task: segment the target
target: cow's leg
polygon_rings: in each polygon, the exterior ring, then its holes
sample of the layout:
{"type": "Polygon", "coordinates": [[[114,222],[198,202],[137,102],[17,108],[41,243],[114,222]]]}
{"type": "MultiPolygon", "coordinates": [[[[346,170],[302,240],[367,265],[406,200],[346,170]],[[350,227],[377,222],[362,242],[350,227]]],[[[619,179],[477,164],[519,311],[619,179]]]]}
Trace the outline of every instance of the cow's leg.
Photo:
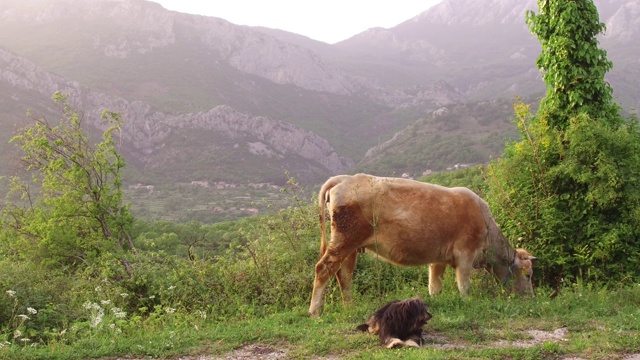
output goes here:
{"type": "Polygon", "coordinates": [[[470,277],[472,269],[472,261],[468,262],[469,263],[459,264],[456,268],[456,280],[460,294],[466,297],[469,293],[470,285],[470,277]]]}
{"type": "Polygon", "coordinates": [[[342,294],[344,304],[350,303],[352,299],[352,295],[351,290],[353,273],[356,265],[357,255],[357,251],[353,251],[343,262],[337,274],[337,278],[342,294]]]}
{"type": "Polygon", "coordinates": [[[311,316],[317,316],[322,306],[323,300],[323,294],[330,278],[337,273],[346,257],[349,252],[340,251],[340,249],[333,248],[330,244],[328,249],[323,257],[317,262],[315,269],[315,275],[314,284],[309,311],[311,316]]]}
{"type": "Polygon", "coordinates": [[[442,289],[442,285],[443,275],[446,269],[447,264],[429,264],[429,293],[431,296],[436,295],[440,293],[442,289]]]}

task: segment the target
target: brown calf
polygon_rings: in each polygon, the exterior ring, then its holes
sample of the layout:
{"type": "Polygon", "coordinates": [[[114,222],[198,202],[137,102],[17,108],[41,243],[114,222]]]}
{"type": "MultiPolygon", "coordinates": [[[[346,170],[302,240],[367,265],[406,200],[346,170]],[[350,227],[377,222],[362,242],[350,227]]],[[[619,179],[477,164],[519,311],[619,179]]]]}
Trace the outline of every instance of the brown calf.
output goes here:
{"type": "Polygon", "coordinates": [[[345,302],[351,301],[351,285],[358,249],[364,249],[376,253],[379,258],[397,265],[414,266],[430,264],[429,279],[429,294],[438,294],[442,288],[442,276],[448,264],[455,269],[458,288],[462,295],[468,295],[470,285],[469,278],[472,269],[484,267],[494,274],[500,282],[506,283],[512,277],[516,292],[529,294],[533,293],[531,281],[533,256],[521,249],[515,250],[506,239],[495,222],[485,201],[467,188],[448,188],[407,179],[378,177],[364,174],[335,176],[327,180],[319,192],[321,239],[320,259],[316,265],[313,291],[309,311],[312,316],[318,315],[323,303],[323,293],[331,276],[336,275],[345,302]],[[325,225],[325,204],[327,204],[331,220],[331,239],[327,245],[325,225]]]}

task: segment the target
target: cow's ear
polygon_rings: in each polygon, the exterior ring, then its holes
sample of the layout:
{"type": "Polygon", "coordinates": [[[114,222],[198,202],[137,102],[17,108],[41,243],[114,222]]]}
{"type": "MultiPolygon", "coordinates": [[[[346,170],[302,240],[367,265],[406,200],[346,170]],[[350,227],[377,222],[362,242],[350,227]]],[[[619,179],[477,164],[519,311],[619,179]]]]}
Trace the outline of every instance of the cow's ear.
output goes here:
{"type": "Polygon", "coordinates": [[[538,260],[538,258],[534,256],[531,255],[526,259],[531,261],[538,260]]]}

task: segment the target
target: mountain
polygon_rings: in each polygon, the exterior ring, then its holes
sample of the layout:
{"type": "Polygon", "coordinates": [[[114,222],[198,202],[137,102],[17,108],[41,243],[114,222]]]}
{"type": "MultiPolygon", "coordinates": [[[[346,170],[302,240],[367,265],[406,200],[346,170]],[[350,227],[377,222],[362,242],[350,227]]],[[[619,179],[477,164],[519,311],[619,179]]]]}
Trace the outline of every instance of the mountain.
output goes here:
{"type": "MultiPolygon", "coordinates": [[[[17,128],[24,125],[27,108],[48,118],[59,116],[49,98],[57,90],[70,93],[74,105],[83,111],[85,123],[94,133],[101,129],[100,114],[103,109],[120,112],[125,121],[122,150],[130,166],[126,181],[179,189],[182,184],[223,182],[240,184],[257,183],[284,184],[290,175],[306,184],[315,184],[333,174],[367,170],[384,175],[430,170],[439,171],[458,164],[479,163],[501,154],[505,140],[514,138],[510,104],[517,95],[535,102],[545,91],[535,61],[541,47],[525,26],[525,11],[536,8],[536,0],[447,0],[392,28],[372,28],[333,46],[281,30],[236,25],[219,18],[177,13],[148,0],[0,0],[0,152],[0,175],[12,175],[17,167],[15,147],[6,143],[17,128]]],[[[597,0],[597,5],[608,32],[600,39],[615,67],[608,77],[620,102],[629,113],[640,106],[640,23],[640,9],[636,0],[597,0]]]]}
{"type": "MultiPolygon", "coordinates": [[[[477,101],[503,97],[524,96],[545,91],[535,61],[541,49],[537,40],[530,32],[525,22],[525,13],[529,10],[537,11],[537,0],[515,1],[507,0],[444,0],[439,4],[391,29],[371,29],[335,45],[343,50],[351,52],[347,69],[385,81],[394,81],[399,87],[418,80],[423,82],[443,80],[460,90],[467,100],[477,101]],[[369,66],[364,69],[359,65],[365,61],[369,66]]],[[[596,4],[602,21],[607,25],[607,32],[600,39],[602,47],[609,52],[610,60],[614,60],[614,67],[608,78],[615,89],[620,88],[619,99],[627,108],[639,108],[640,98],[635,90],[639,90],[637,79],[639,42],[633,40],[639,33],[640,13],[638,1],[630,0],[596,0],[596,4]]]]}

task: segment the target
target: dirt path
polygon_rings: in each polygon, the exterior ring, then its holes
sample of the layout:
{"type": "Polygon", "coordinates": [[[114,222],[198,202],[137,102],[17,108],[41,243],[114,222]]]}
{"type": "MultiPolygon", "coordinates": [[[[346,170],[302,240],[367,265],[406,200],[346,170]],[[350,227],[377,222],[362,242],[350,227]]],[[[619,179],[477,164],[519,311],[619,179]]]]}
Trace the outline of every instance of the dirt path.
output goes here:
{"type": "MultiPolygon", "coordinates": [[[[513,348],[528,348],[540,344],[550,342],[559,342],[567,341],[568,332],[567,328],[559,328],[552,331],[530,330],[523,332],[528,339],[515,341],[501,340],[495,341],[482,345],[457,344],[451,342],[444,337],[434,333],[424,332],[423,337],[426,343],[423,347],[446,350],[459,349],[513,348]]],[[[285,350],[262,344],[249,344],[224,355],[216,357],[209,356],[185,357],[181,357],[175,360],[284,360],[289,359],[285,350]]],[[[640,353],[626,356],[621,360],[640,360],[640,353]]],[[[567,357],[562,360],[586,360],[579,357],[567,357]]],[[[330,356],[317,359],[329,360],[338,359],[330,356]]]]}

